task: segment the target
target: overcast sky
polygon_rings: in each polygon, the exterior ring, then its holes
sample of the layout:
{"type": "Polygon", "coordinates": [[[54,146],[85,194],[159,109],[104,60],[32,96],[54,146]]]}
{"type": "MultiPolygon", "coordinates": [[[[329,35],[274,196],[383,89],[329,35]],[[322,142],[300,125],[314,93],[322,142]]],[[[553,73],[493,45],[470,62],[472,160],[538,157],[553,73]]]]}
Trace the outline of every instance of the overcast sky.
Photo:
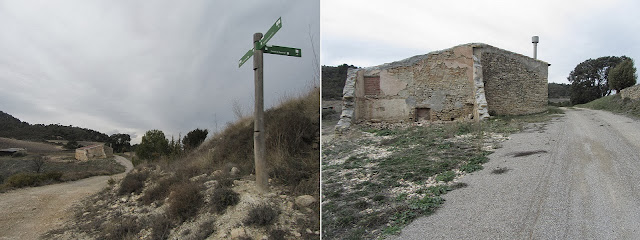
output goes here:
{"type": "Polygon", "coordinates": [[[256,32],[266,32],[278,18],[282,17],[283,26],[268,44],[302,48],[302,58],[264,54],[265,107],[274,106],[285,96],[292,96],[305,92],[319,81],[314,79],[319,56],[315,60],[312,45],[319,55],[320,31],[320,1],[272,0],[213,1],[209,0],[174,1],[90,0],[28,1],[0,1],[0,110],[30,123],[73,125],[97,130],[108,134],[127,133],[138,143],[146,130],[162,129],[167,136],[187,133],[195,128],[220,129],[236,118],[232,108],[234,101],[244,108],[246,114],[252,114],[254,89],[252,60],[238,69],[238,61],[252,46],[252,35],[256,32]]]}
{"type": "Polygon", "coordinates": [[[551,64],[549,71],[549,82],[568,83],[567,77],[577,64],[590,58],[625,55],[634,59],[637,67],[640,60],[640,2],[631,0],[618,0],[604,1],[598,0],[576,1],[543,0],[529,1],[491,1],[469,0],[443,1],[401,0],[396,1],[362,0],[341,1],[337,0],[321,0],[321,46],[321,64],[335,66],[345,63],[363,67],[373,66],[467,43],[480,42],[529,56],[533,55],[532,36],[538,35],[540,39],[538,46],[538,58],[551,64]]]}

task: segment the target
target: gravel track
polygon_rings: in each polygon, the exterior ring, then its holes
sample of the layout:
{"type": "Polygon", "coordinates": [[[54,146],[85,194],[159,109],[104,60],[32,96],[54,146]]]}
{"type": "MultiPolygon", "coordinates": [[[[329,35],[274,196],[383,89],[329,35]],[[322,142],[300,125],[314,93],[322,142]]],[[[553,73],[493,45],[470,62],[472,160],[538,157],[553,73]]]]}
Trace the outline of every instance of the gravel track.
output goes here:
{"type": "Polygon", "coordinates": [[[48,231],[62,226],[63,223],[72,217],[71,207],[75,204],[79,203],[82,198],[92,195],[107,186],[107,182],[110,177],[117,179],[121,178],[134,167],[129,160],[119,156],[115,156],[116,161],[126,167],[126,172],[110,176],[96,176],[76,181],[30,188],[21,189],[0,194],[0,239],[36,239],[40,236],[48,231]]]}
{"type": "Polygon", "coordinates": [[[484,165],[485,169],[461,178],[469,186],[444,195],[446,202],[435,214],[418,219],[406,227],[399,236],[390,237],[400,239],[640,239],[640,121],[603,111],[584,109],[565,109],[566,114],[546,124],[540,124],[521,133],[511,135],[511,139],[505,142],[502,147],[490,156],[490,162],[484,165]],[[510,170],[501,174],[492,174],[492,170],[505,167],[510,170]],[[514,156],[525,151],[538,152],[527,156],[514,156]]]}

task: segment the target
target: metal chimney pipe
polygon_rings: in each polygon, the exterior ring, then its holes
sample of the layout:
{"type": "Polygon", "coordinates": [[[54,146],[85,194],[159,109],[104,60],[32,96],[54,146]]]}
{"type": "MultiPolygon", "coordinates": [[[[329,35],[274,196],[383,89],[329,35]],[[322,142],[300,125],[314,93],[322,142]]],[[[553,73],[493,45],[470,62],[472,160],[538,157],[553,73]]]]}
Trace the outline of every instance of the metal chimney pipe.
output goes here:
{"type": "Polygon", "coordinates": [[[537,43],[539,42],[539,38],[538,36],[534,36],[532,37],[533,49],[534,49],[533,52],[533,58],[536,59],[537,59],[537,43]]]}

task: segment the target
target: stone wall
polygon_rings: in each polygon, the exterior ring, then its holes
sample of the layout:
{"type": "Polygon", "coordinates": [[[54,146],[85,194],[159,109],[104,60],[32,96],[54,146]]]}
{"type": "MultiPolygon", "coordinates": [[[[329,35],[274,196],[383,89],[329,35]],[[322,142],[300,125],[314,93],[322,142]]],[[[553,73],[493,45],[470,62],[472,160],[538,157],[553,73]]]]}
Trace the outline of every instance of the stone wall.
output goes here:
{"type": "MultiPolygon", "coordinates": [[[[89,146],[76,149],[75,157],[77,160],[86,161],[93,159],[101,158],[105,158],[108,156],[105,152],[105,146],[103,145],[91,145],[93,146],[89,146]]],[[[110,155],[112,156],[113,155],[113,151],[110,147],[110,155]]]]}
{"type": "Polygon", "coordinates": [[[426,118],[433,121],[442,120],[449,121],[459,119],[472,118],[473,114],[475,101],[474,96],[472,47],[464,45],[411,58],[401,61],[360,70],[356,80],[355,103],[355,120],[362,121],[407,122],[416,121],[416,109],[428,109],[426,118]],[[365,77],[380,77],[379,95],[366,95],[364,91],[360,91],[359,86],[365,86],[365,77]]]}
{"type": "Polygon", "coordinates": [[[487,104],[490,115],[522,115],[542,112],[546,110],[548,95],[548,63],[521,55],[496,48],[491,46],[486,45],[477,49],[477,55],[480,54],[480,63],[483,67],[483,78],[487,104]]]}
{"type": "Polygon", "coordinates": [[[389,122],[409,122],[424,119],[434,121],[451,121],[463,119],[481,120],[488,118],[489,114],[506,115],[518,115],[535,113],[545,111],[547,103],[547,79],[548,63],[480,43],[471,43],[423,55],[416,56],[400,61],[362,69],[349,69],[344,91],[342,116],[336,129],[340,130],[348,127],[352,121],[389,122]]]}
{"type": "Polygon", "coordinates": [[[628,98],[634,100],[640,99],[640,85],[635,85],[621,90],[620,92],[621,98],[628,98]]]}

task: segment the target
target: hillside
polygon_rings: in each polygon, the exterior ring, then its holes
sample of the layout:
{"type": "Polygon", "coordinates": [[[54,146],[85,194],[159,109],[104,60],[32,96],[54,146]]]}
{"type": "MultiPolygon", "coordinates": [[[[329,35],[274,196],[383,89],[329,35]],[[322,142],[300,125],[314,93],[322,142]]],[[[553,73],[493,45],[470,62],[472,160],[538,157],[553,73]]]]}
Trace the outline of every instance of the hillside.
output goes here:
{"type": "Polygon", "coordinates": [[[331,66],[322,66],[322,96],[323,100],[337,100],[342,98],[342,93],[346,79],[347,72],[348,68],[356,68],[352,65],[343,64],[337,67],[331,66]]]}
{"type": "Polygon", "coordinates": [[[107,135],[94,130],[84,128],[54,124],[45,125],[43,124],[30,124],[22,121],[5,112],[0,111],[0,137],[12,138],[21,140],[40,141],[51,139],[67,140],[86,141],[105,142],[109,139],[107,135]]]}
{"type": "Polygon", "coordinates": [[[265,112],[265,123],[270,189],[269,193],[258,193],[253,172],[253,120],[249,118],[240,119],[212,137],[194,150],[175,160],[161,159],[139,164],[121,181],[115,182],[103,191],[89,198],[75,210],[75,220],[63,228],[51,232],[45,236],[50,239],[314,239],[320,239],[319,208],[319,119],[320,97],[319,89],[315,88],[306,95],[286,101],[265,112]]]}

